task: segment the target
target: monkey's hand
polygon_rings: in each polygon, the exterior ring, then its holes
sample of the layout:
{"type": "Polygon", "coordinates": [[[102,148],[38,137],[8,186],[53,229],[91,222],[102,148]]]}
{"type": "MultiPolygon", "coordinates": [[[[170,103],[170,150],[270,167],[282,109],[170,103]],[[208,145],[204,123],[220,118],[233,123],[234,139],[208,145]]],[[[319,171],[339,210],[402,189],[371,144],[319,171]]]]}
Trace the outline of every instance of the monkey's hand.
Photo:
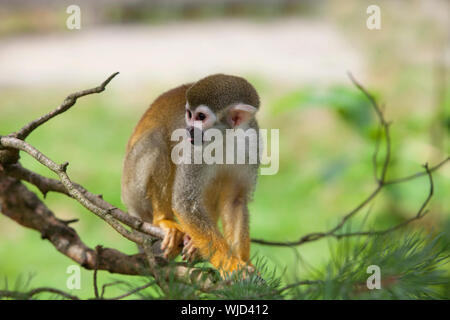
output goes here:
{"type": "Polygon", "coordinates": [[[179,254],[181,250],[181,246],[184,234],[179,226],[175,221],[169,220],[161,220],[156,224],[166,232],[166,234],[161,244],[161,249],[164,253],[164,258],[169,259],[173,259],[179,254]]]}
{"type": "Polygon", "coordinates": [[[182,259],[191,262],[193,262],[201,259],[201,256],[198,249],[195,247],[191,237],[187,234],[185,234],[183,240],[183,242],[182,259]]]}

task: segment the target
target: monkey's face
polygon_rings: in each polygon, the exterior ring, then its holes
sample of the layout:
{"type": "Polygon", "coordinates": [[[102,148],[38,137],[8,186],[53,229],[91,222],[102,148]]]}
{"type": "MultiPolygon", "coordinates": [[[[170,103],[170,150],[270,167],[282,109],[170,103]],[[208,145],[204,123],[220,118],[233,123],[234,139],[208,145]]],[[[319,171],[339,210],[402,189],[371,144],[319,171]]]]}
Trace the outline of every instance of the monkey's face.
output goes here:
{"type": "Polygon", "coordinates": [[[241,128],[245,129],[248,124],[253,118],[257,110],[258,109],[248,104],[240,103],[236,103],[225,108],[215,113],[213,112],[211,108],[205,105],[200,105],[194,108],[191,107],[187,101],[186,106],[186,110],[185,117],[189,139],[192,144],[202,144],[203,142],[204,133],[209,129],[214,128],[223,132],[227,129],[241,128]]]}
{"type": "Polygon", "coordinates": [[[189,135],[193,144],[202,143],[204,132],[209,129],[215,128],[225,132],[225,129],[244,128],[254,116],[259,106],[259,98],[257,93],[253,86],[243,78],[229,75],[219,74],[206,77],[200,80],[187,90],[186,97],[186,122],[189,135]]]}
{"type": "Polygon", "coordinates": [[[202,105],[199,106],[194,109],[190,107],[189,103],[186,103],[186,113],[185,117],[189,139],[192,144],[199,144],[203,142],[204,131],[214,126],[217,120],[216,116],[208,106],[202,105]]]}

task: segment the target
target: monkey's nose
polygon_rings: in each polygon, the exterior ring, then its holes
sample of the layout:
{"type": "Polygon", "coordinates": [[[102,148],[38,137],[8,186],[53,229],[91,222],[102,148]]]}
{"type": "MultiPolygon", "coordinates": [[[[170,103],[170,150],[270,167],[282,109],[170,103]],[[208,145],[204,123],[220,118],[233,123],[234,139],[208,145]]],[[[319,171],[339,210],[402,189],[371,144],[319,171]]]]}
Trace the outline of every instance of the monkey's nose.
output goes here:
{"type": "Polygon", "coordinates": [[[199,145],[202,144],[203,138],[203,132],[198,128],[194,127],[191,127],[187,128],[188,133],[191,144],[199,145]]]}
{"type": "Polygon", "coordinates": [[[189,127],[188,129],[187,127],[188,134],[190,141],[193,141],[194,137],[194,132],[195,128],[193,127],[189,127]]]}

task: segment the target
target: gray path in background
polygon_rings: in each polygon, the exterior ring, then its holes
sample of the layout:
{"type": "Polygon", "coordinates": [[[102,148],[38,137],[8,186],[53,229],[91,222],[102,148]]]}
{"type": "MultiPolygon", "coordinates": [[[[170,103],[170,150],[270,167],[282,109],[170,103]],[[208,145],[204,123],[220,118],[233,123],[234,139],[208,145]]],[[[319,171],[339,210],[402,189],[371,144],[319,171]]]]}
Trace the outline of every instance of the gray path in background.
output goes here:
{"type": "Polygon", "coordinates": [[[89,83],[96,82],[114,71],[120,71],[122,82],[132,86],[138,83],[157,80],[161,83],[190,81],[214,72],[222,72],[240,74],[252,74],[265,77],[271,81],[281,81],[287,84],[311,82],[339,82],[348,81],[345,71],[350,70],[360,78],[364,76],[364,64],[356,49],[330,25],[313,21],[296,20],[292,19],[262,23],[245,21],[216,21],[148,26],[122,26],[82,27],[82,31],[69,31],[46,35],[26,35],[3,39],[0,43],[0,87],[89,83]]]}

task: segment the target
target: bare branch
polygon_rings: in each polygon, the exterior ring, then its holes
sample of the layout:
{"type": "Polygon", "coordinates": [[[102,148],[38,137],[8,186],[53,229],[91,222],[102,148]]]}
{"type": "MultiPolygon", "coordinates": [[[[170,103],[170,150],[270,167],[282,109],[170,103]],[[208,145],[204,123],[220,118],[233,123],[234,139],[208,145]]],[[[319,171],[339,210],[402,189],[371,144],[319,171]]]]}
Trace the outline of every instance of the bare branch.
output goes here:
{"type": "Polygon", "coordinates": [[[102,300],[104,297],[105,292],[106,294],[106,288],[112,286],[119,284],[122,284],[126,282],[123,281],[115,281],[113,282],[104,284],[102,287],[101,295],[100,296],[102,300]]]}
{"type": "Polygon", "coordinates": [[[106,300],[119,300],[129,296],[145,289],[152,286],[152,285],[156,284],[156,281],[152,281],[144,285],[138,287],[126,293],[113,298],[109,298],[106,300]]]}
{"type": "Polygon", "coordinates": [[[117,250],[109,248],[103,248],[100,259],[96,251],[86,246],[79,237],[75,230],[68,226],[64,221],[57,219],[54,215],[36,195],[30,191],[17,179],[4,175],[0,169],[0,207],[1,213],[23,226],[37,231],[41,234],[41,238],[49,240],[57,250],[85,268],[92,270],[96,267],[98,260],[98,269],[116,273],[132,275],[146,275],[149,273],[146,259],[143,254],[127,255],[117,250]]]}
{"type": "MultiPolygon", "coordinates": [[[[100,196],[92,193],[88,191],[83,187],[77,183],[73,183],[74,187],[78,189],[86,198],[97,206],[105,210],[108,210],[113,217],[135,230],[149,235],[156,238],[163,239],[165,234],[165,233],[162,229],[140,219],[130,215],[115,207],[106,201],[100,196]]],[[[36,186],[44,196],[51,191],[60,193],[72,197],[61,181],[43,176],[29,170],[23,167],[18,163],[7,166],[4,168],[5,172],[10,176],[26,181],[36,186]]]]}
{"type": "Polygon", "coordinates": [[[98,299],[100,298],[98,290],[97,279],[98,268],[100,260],[100,255],[102,248],[102,246],[98,245],[95,249],[98,258],[96,259],[96,263],[93,275],[93,279],[94,293],[96,299],[98,299]]]}
{"type": "MultiPolygon", "coordinates": [[[[386,145],[386,153],[380,178],[375,177],[378,181],[379,184],[384,184],[386,179],[386,175],[390,160],[391,148],[390,136],[389,129],[389,123],[385,120],[384,115],[376,100],[373,95],[368,92],[353,76],[349,71],[348,76],[353,83],[367,98],[370,102],[378,118],[385,135],[386,145]]],[[[375,151],[375,157],[378,152],[379,144],[378,146],[378,142],[375,151]]],[[[377,167],[375,159],[375,171],[377,167]]]]}
{"type": "Polygon", "coordinates": [[[428,176],[430,185],[429,190],[428,196],[422,204],[415,216],[400,223],[392,227],[388,228],[384,230],[373,231],[359,232],[347,233],[335,235],[336,238],[340,238],[352,236],[364,236],[381,235],[398,229],[409,224],[410,223],[423,217],[428,213],[425,209],[432,197],[434,192],[434,186],[431,171],[428,166],[428,164],[425,164],[424,167],[426,171],[425,172],[428,176]]]}
{"type": "Polygon", "coordinates": [[[143,244],[146,237],[145,235],[134,230],[128,230],[111,215],[111,210],[106,210],[94,204],[81,192],[77,189],[68,176],[66,172],[67,167],[67,163],[60,165],[57,164],[31,145],[24,141],[13,137],[5,136],[7,137],[0,137],[0,144],[7,148],[14,148],[26,152],[42,164],[57,174],[70,196],[74,198],[88,210],[94,213],[105,221],[124,237],[138,244],[143,244]]]}
{"type": "Polygon", "coordinates": [[[38,127],[46,122],[52,118],[66,111],[75,104],[78,98],[88,95],[96,93],[100,93],[104,91],[109,82],[120,72],[116,72],[107,78],[103,83],[98,86],[94,88],[89,89],[80,91],[73,93],[66,97],[62,104],[52,111],[41,117],[32,121],[13,134],[13,136],[23,140],[34,130],[38,127]]]}
{"type": "Polygon", "coordinates": [[[377,159],[378,161],[378,156],[381,140],[382,136],[381,134],[383,130],[383,127],[381,126],[378,131],[376,140],[374,152],[372,158],[373,169],[375,181],[377,183],[379,183],[378,172],[378,164],[377,159]]]}
{"type": "MultiPolygon", "coordinates": [[[[427,171],[423,172],[419,172],[415,174],[401,178],[389,180],[384,183],[386,185],[396,184],[404,182],[409,181],[422,176],[427,175],[427,171]]],[[[429,169],[430,174],[431,173],[437,170],[445,164],[450,160],[450,157],[447,157],[447,158],[443,160],[436,165],[430,168],[429,169]]]]}

